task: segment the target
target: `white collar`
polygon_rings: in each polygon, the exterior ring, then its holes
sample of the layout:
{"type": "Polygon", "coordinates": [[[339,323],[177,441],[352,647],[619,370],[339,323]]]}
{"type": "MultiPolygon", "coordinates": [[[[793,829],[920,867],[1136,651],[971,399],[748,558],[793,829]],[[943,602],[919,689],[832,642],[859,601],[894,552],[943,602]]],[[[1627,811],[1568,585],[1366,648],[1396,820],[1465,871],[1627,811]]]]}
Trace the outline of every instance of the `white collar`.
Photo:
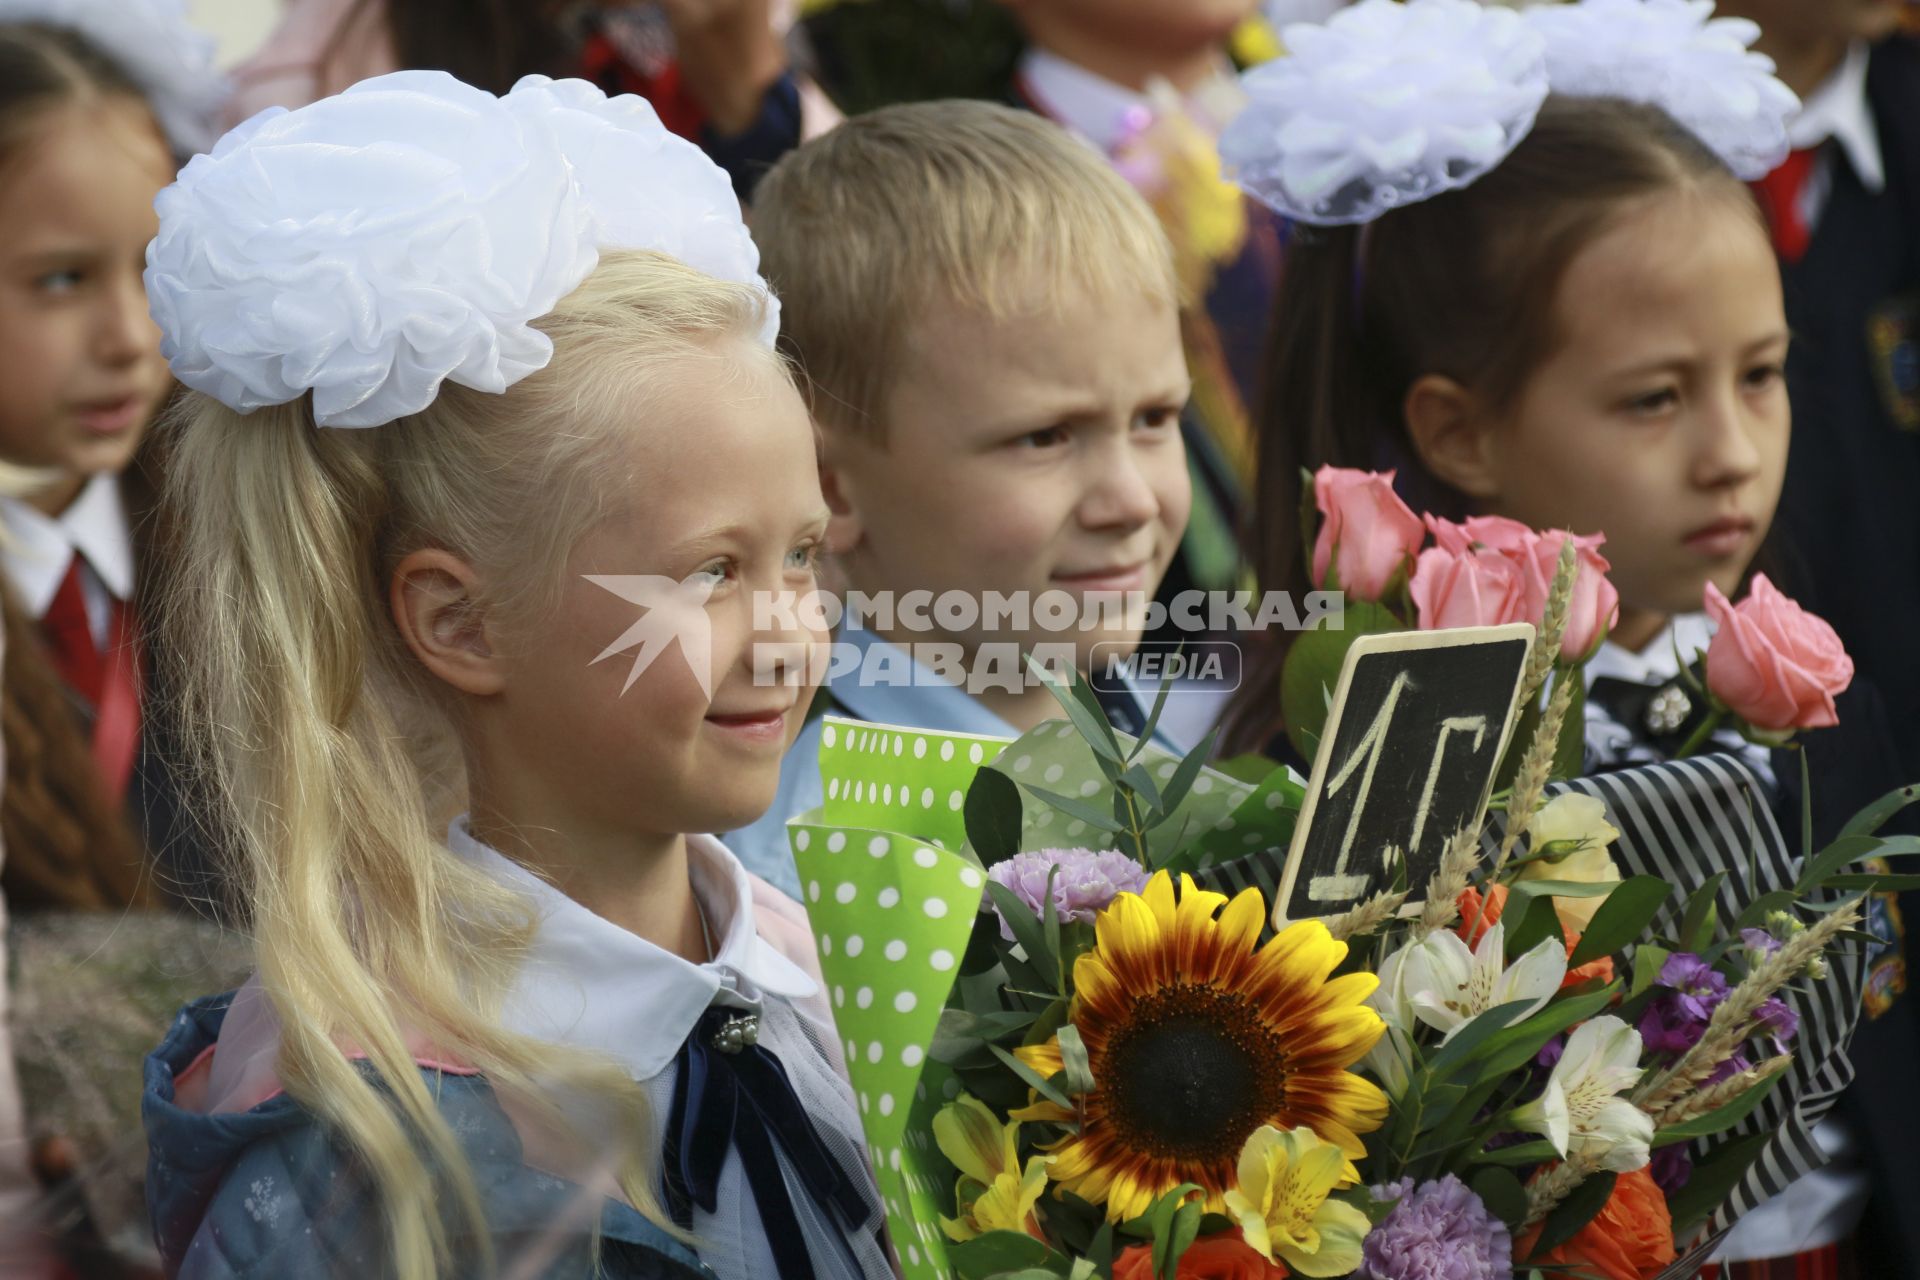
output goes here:
{"type": "MultiPolygon", "coordinates": [[[[1045,50],[1031,47],[1023,56],[1020,71],[1022,81],[1035,106],[1058,123],[1088,139],[1103,151],[1112,152],[1133,133],[1154,109],[1152,99],[1045,50]]],[[[1186,98],[1203,124],[1211,120],[1215,127],[1222,127],[1245,99],[1234,78],[1223,68],[1220,75],[1186,98]]]]}
{"type": "Polygon", "coordinates": [[[27,610],[37,619],[45,614],[67,572],[72,555],[78,551],[110,593],[122,602],[132,598],[134,571],[130,525],[117,475],[104,472],[94,475],[60,517],[50,517],[17,497],[0,497],[0,523],[4,523],[8,535],[0,549],[0,562],[27,610]]]}
{"type": "Polygon", "coordinates": [[[1706,613],[1702,612],[1674,616],[1665,628],[1637,653],[1610,642],[1605,642],[1584,667],[1583,675],[1589,686],[1595,678],[1607,677],[1641,685],[1656,685],[1679,676],[1682,664],[1692,663],[1706,648],[1714,635],[1714,625],[1706,613]]]}
{"type": "Polygon", "coordinates": [[[1791,144],[1797,151],[1815,147],[1831,139],[1837,141],[1864,186],[1870,193],[1880,194],[1886,187],[1884,154],[1867,91],[1870,50],[1866,41],[1853,42],[1842,65],[1817,89],[1808,96],[1788,127],[1791,144]]]}
{"type": "Polygon", "coordinates": [[[686,836],[691,885],[718,942],[714,961],[697,966],[590,912],[526,869],[471,836],[464,813],[448,829],[448,847],[457,855],[529,895],[540,915],[539,928],[521,973],[503,1006],[502,1020],[510,1029],[546,1041],[601,1052],[620,1062],[638,1082],[648,1080],[668,1066],[702,1014],[715,1003],[757,1009],[763,994],[797,1000],[817,994],[816,982],[759,935],[754,926],[751,883],[742,865],[716,839],[702,835],[686,836]]]}

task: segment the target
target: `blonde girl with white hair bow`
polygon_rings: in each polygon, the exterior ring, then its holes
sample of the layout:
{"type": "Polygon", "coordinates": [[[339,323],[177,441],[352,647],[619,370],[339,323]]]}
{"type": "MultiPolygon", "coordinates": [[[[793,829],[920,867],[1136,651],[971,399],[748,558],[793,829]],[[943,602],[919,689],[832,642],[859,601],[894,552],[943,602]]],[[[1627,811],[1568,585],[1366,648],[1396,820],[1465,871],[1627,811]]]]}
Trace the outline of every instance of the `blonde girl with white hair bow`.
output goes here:
{"type": "Polygon", "coordinates": [[[194,391],[172,422],[178,456],[167,498],[182,524],[181,564],[164,623],[183,661],[183,706],[207,806],[254,919],[260,970],[239,992],[190,1005],[148,1065],[149,1195],[165,1265],[180,1276],[521,1275],[881,1278],[891,1275],[874,1191],[802,912],[701,833],[741,826],[769,804],[819,635],[756,615],[755,596],[809,590],[825,519],[806,414],[771,343],[777,317],[724,175],[637,100],[531,76],[501,99],[437,73],[400,72],[291,113],[264,113],[226,137],[164,194],[147,279],[174,371],[194,391]]]}

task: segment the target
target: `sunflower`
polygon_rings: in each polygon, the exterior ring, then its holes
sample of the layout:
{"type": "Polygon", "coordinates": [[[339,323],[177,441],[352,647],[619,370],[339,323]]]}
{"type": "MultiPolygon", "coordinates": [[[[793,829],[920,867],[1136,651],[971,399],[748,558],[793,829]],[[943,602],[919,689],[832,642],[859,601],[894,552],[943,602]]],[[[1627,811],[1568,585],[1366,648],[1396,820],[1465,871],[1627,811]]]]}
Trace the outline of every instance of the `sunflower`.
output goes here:
{"type": "MultiPolygon", "coordinates": [[[[1122,1221],[1140,1215],[1160,1195],[1187,1181],[1205,1189],[1209,1211],[1222,1212],[1244,1143],[1263,1124],[1285,1131],[1302,1125],[1356,1159],[1365,1153],[1358,1134],[1380,1127],[1388,1111],[1381,1089],[1346,1070],[1372,1047],[1385,1028],[1378,1014],[1362,1003],[1378,983],[1371,972],[1328,979],[1348,951],[1317,920],[1293,924],[1256,950],[1266,910],[1259,891],[1250,889],[1233,899],[1200,889],[1185,875],[1177,899],[1170,876],[1161,871],[1139,895],[1121,893],[1096,919],[1096,945],[1074,963],[1075,996],[1069,1016],[1086,1049],[1094,1083],[1073,1112],[1040,1098],[1014,1118],[1078,1126],[1052,1146],[1051,1180],[1122,1221]]],[[[1064,1068],[1058,1038],[1017,1051],[1021,1060],[1048,1078],[1064,1068]]]]}

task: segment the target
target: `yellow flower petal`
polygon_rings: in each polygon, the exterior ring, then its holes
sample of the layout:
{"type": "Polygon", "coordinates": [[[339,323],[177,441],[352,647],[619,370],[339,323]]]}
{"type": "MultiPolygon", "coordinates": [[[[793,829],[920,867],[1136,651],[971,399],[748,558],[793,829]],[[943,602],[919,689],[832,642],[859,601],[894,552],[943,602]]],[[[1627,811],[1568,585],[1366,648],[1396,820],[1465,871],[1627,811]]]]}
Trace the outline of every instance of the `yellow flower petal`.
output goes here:
{"type": "Polygon", "coordinates": [[[940,1110],[933,1118],[932,1127],[936,1145],[957,1170],[979,1183],[990,1184],[1004,1170],[1003,1151],[1010,1151],[1012,1144],[1003,1131],[1005,1127],[984,1104],[970,1095],[963,1095],[940,1110]]]}
{"type": "Polygon", "coordinates": [[[1372,1226],[1366,1214],[1354,1206],[1338,1200],[1327,1200],[1316,1212],[1311,1223],[1313,1247],[1311,1253],[1300,1249],[1283,1240],[1275,1245],[1280,1260],[1297,1275],[1317,1278],[1345,1276],[1357,1269],[1362,1261],[1362,1241],[1372,1226]]]}
{"type": "Polygon", "coordinates": [[[1013,1050],[1013,1056],[1045,1079],[1049,1079],[1055,1074],[1064,1070],[1064,1062],[1057,1037],[1037,1045],[1021,1046],[1013,1050]]]}
{"type": "Polygon", "coordinates": [[[1227,904],[1218,921],[1219,947],[1230,953],[1249,952],[1253,950],[1266,919],[1265,905],[1258,890],[1248,889],[1236,896],[1227,904]]]}

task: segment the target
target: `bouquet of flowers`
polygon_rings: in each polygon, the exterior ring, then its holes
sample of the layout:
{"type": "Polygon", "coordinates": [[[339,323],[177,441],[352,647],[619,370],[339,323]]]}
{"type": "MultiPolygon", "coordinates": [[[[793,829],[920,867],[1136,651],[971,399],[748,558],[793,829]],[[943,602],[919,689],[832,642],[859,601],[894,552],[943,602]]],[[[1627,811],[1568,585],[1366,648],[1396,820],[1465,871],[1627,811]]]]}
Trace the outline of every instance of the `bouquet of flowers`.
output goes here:
{"type": "MultiPolygon", "coordinates": [[[[816,939],[904,1272],[910,1277],[1362,1276],[1382,1280],[1564,1274],[1620,1278],[1678,1274],[1786,1168],[1769,1151],[1819,1118],[1808,1075],[1844,1050],[1860,992],[1857,893],[1915,880],[1849,870],[1866,858],[1920,854],[1920,843],[1873,834],[1913,793],[1887,796],[1828,849],[1789,859],[1770,816],[1740,787],[1688,796],[1735,847],[1647,851],[1660,840],[1612,826],[1605,787],[1549,785],[1567,699],[1547,698],[1499,807],[1454,835],[1428,882],[1411,886],[1394,850],[1378,850],[1375,892],[1333,919],[1274,920],[1267,904],[1305,798],[1301,780],[1282,767],[1250,781],[1157,748],[1142,739],[1116,733],[1079,681],[1057,690],[1067,717],[1011,741],[830,720],[821,742],[828,803],[790,827],[816,939]]],[[[1528,685],[1541,689],[1567,635],[1579,544],[1559,545],[1528,685]]],[[[1737,773],[1714,760],[1663,767],[1707,780],[1737,773]]]]}

